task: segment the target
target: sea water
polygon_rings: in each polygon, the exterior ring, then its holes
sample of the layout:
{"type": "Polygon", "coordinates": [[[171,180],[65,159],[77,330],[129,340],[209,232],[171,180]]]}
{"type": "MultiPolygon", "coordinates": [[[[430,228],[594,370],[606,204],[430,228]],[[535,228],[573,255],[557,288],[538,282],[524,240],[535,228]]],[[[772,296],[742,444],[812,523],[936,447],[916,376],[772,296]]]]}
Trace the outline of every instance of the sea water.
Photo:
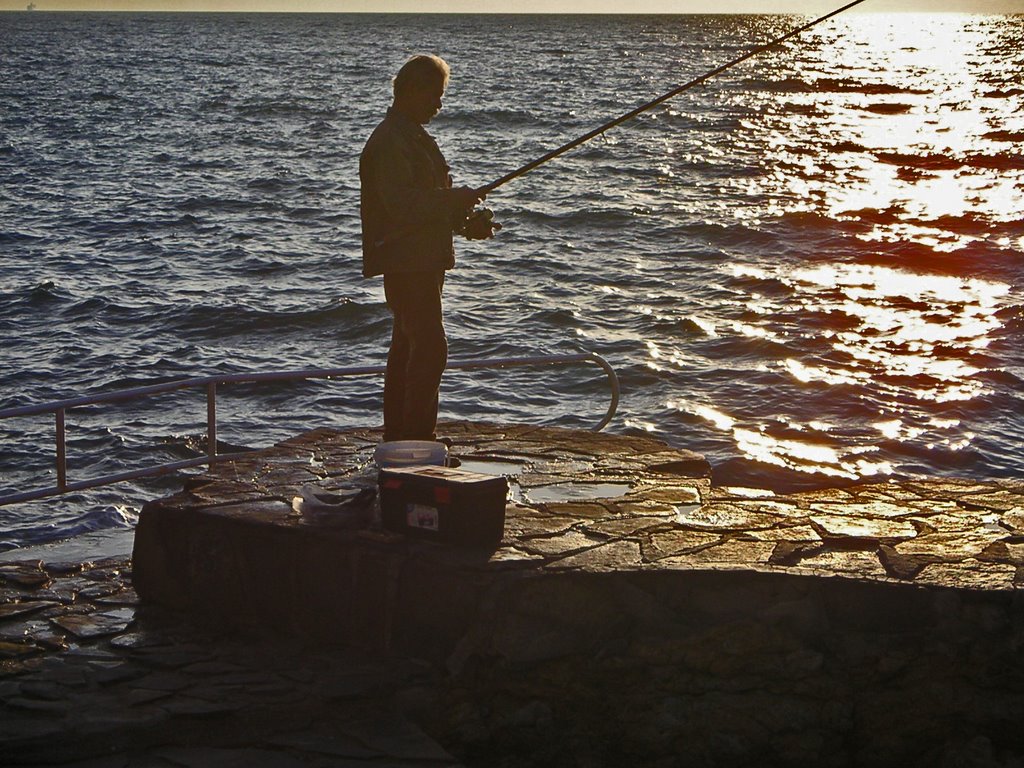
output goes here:
{"type": "MultiPolygon", "coordinates": [[[[622,400],[610,432],[647,434],[708,455],[716,483],[786,488],[925,475],[1020,477],[1024,468],[1022,315],[1024,144],[1024,16],[846,14],[755,58],[493,192],[487,202],[505,228],[493,241],[458,244],[458,266],[445,283],[446,318],[452,358],[484,358],[593,350],[609,359],[621,378],[622,400]]],[[[379,279],[360,278],[357,164],[362,144],[390,103],[390,78],[411,53],[437,52],[453,67],[444,109],[429,127],[453,166],[456,184],[481,185],[805,21],[793,16],[498,16],[48,13],[0,13],[0,408],[193,376],[280,369],[383,364],[391,326],[379,279]]],[[[75,409],[67,414],[70,481],[200,455],[206,425],[203,392],[193,390],[130,404],[75,409]]],[[[219,402],[220,439],[235,447],[261,447],[316,426],[379,425],[382,380],[372,377],[325,382],[224,387],[219,402]]],[[[449,373],[443,385],[441,417],[589,426],[604,414],[609,390],[600,370],[584,368],[449,373]]],[[[0,509],[0,549],[57,539],[80,531],[131,526],[142,502],[181,487],[171,476],[0,509]]],[[[55,484],[51,416],[0,423],[0,486],[7,492],[55,484]]]]}

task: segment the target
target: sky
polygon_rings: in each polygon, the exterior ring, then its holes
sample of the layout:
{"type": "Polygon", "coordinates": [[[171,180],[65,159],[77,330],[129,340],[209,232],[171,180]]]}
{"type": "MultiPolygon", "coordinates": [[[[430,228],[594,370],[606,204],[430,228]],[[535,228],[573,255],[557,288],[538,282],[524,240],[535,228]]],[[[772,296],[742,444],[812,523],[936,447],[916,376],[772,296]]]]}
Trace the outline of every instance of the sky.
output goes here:
{"type": "MultiPolygon", "coordinates": [[[[31,0],[38,11],[81,10],[154,11],[278,11],[301,12],[506,12],[510,10],[508,0],[149,0],[31,0]]],[[[845,0],[826,2],[819,0],[724,0],[517,0],[513,7],[516,12],[539,13],[545,12],[608,13],[805,13],[809,15],[821,15],[844,4],[845,0]]],[[[1024,0],[866,0],[856,11],[943,11],[993,13],[1024,13],[1024,0]]],[[[30,0],[0,0],[0,10],[24,10],[30,0]]]]}

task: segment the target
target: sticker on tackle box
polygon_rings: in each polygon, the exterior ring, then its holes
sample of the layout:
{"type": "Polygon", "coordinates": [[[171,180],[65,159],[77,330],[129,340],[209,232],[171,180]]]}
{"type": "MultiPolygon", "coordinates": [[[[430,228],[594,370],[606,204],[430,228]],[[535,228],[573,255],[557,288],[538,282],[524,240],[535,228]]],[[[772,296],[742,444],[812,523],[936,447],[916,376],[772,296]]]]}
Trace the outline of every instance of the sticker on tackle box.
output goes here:
{"type": "Polygon", "coordinates": [[[431,506],[413,503],[408,503],[406,510],[406,522],[409,527],[417,528],[434,531],[439,531],[439,517],[437,508],[431,506]]]}

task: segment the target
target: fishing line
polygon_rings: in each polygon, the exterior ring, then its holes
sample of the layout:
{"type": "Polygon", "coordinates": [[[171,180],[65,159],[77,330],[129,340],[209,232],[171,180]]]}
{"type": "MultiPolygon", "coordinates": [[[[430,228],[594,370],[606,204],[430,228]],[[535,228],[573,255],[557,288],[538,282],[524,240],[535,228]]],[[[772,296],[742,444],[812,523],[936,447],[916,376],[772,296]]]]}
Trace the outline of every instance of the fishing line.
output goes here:
{"type": "Polygon", "coordinates": [[[488,194],[492,191],[619,125],[686,91],[775,46],[795,36],[820,23],[864,2],[864,0],[854,0],[845,5],[805,24],[767,43],[761,45],[714,69],[618,117],[524,165],[479,189],[481,193],[488,194]]]}

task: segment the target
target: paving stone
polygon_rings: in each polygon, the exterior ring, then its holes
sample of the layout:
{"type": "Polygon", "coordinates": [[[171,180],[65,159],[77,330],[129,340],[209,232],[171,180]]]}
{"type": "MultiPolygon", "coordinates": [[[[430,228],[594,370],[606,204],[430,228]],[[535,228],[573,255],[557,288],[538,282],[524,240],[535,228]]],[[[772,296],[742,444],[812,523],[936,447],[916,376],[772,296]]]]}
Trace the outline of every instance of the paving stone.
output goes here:
{"type": "Polygon", "coordinates": [[[186,674],[203,676],[204,678],[220,676],[243,671],[245,668],[237,664],[215,659],[196,662],[183,667],[181,671],[186,674]]]}
{"type": "MultiPolygon", "coordinates": [[[[0,718],[0,745],[4,748],[0,753],[0,757],[5,754],[9,756],[11,748],[16,745],[46,740],[65,736],[65,726],[58,717],[46,716],[52,713],[35,710],[26,717],[21,711],[17,717],[4,716],[0,718]]],[[[8,700],[2,702],[6,705],[8,700]]]]}
{"type": "Polygon", "coordinates": [[[158,706],[171,715],[178,716],[201,718],[212,717],[221,717],[239,711],[245,705],[237,699],[222,699],[212,701],[179,693],[158,702],[158,706]]]}
{"type": "Polygon", "coordinates": [[[45,569],[50,575],[63,577],[72,574],[80,573],[85,566],[83,562],[75,560],[59,561],[49,560],[43,564],[45,569]]]}
{"type": "Polygon", "coordinates": [[[120,658],[115,652],[104,647],[101,644],[79,644],[72,647],[61,657],[62,661],[79,663],[80,662],[98,661],[105,662],[117,662],[120,658]]]}
{"type": "Polygon", "coordinates": [[[682,526],[696,530],[719,531],[723,532],[770,528],[778,523],[777,518],[736,504],[716,502],[689,510],[686,514],[678,514],[676,520],[682,526]]]}
{"type": "Polygon", "coordinates": [[[51,648],[62,648],[67,646],[63,633],[54,632],[48,620],[30,618],[14,621],[9,621],[0,625],[0,640],[16,643],[25,642],[29,640],[39,645],[51,648]]]}
{"type": "Polygon", "coordinates": [[[79,736],[104,737],[115,740],[142,729],[153,728],[165,724],[169,719],[167,712],[157,707],[138,706],[133,708],[121,707],[111,711],[105,707],[88,709],[83,711],[75,710],[73,718],[69,724],[73,726],[74,733],[79,736]]]}
{"type": "Polygon", "coordinates": [[[61,763],[61,768],[177,768],[172,764],[155,757],[142,758],[123,752],[118,752],[94,758],[65,763],[61,763]]]}
{"type": "Polygon", "coordinates": [[[33,613],[42,609],[52,607],[58,603],[52,601],[40,600],[27,600],[25,601],[0,604],[0,622],[3,622],[11,618],[28,614],[33,613]]]}
{"type": "Polygon", "coordinates": [[[888,574],[894,578],[906,580],[913,580],[929,565],[942,561],[942,557],[936,552],[930,552],[906,553],[895,547],[880,544],[879,551],[879,560],[888,574]]]}
{"type": "Polygon", "coordinates": [[[1016,533],[1024,535],[1024,505],[1019,506],[1015,506],[1011,509],[1004,512],[1001,516],[1001,522],[1006,526],[1010,528],[1016,533]]]}
{"type": "Polygon", "coordinates": [[[28,638],[18,642],[0,641],[0,659],[15,659],[35,654],[41,649],[28,638]]]}
{"type": "Polygon", "coordinates": [[[796,500],[810,500],[811,502],[828,503],[848,503],[854,499],[853,494],[849,491],[839,488],[827,488],[808,491],[802,491],[791,494],[790,497],[796,500]]]}
{"type": "Polygon", "coordinates": [[[170,647],[166,637],[156,632],[148,632],[144,630],[130,632],[124,632],[109,641],[110,645],[114,648],[128,650],[145,648],[149,649],[170,647]]]}
{"type": "Polygon", "coordinates": [[[906,541],[901,541],[895,545],[899,553],[905,555],[924,555],[933,556],[940,560],[953,561],[979,557],[992,545],[1004,539],[1006,534],[981,530],[967,533],[935,533],[922,535],[906,541]]]}
{"type": "Polygon", "coordinates": [[[0,583],[32,589],[45,586],[51,581],[51,577],[42,567],[42,560],[29,561],[0,564],[0,583]]]}
{"type": "Polygon", "coordinates": [[[21,675],[36,669],[41,660],[39,657],[28,657],[6,658],[0,655],[0,678],[21,675]]]}
{"type": "Polygon", "coordinates": [[[649,561],[655,561],[667,557],[696,551],[720,543],[722,539],[722,533],[703,531],[683,530],[677,529],[652,534],[642,544],[642,550],[644,558],[649,561]]]}
{"type": "Polygon", "coordinates": [[[103,582],[86,587],[79,591],[78,598],[92,601],[115,594],[121,590],[122,586],[118,583],[112,581],[110,582],[103,582]]]}
{"type": "Polygon", "coordinates": [[[728,538],[715,545],[688,553],[665,558],[657,564],[674,567],[689,566],[727,565],[734,567],[753,567],[759,564],[768,564],[775,547],[774,542],[748,541],[728,538]]]}
{"type": "Polygon", "coordinates": [[[823,539],[855,539],[877,541],[897,541],[911,539],[917,536],[917,530],[913,524],[908,521],[896,519],[877,519],[823,514],[810,516],[810,521],[823,539]]]}
{"type": "Polygon", "coordinates": [[[182,690],[190,684],[189,678],[177,672],[165,671],[159,671],[148,674],[133,681],[132,688],[146,690],[168,691],[172,692],[182,690]]]}
{"type": "Polygon", "coordinates": [[[880,579],[889,575],[879,558],[877,547],[866,549],[833,549],[826,546],[801,558],[798,565],[802,568],[809,568],[824,574],[842,575],[854,578],[869,578],[880,579]]]}
{"type": "Polygon", "coordinates": [[[123,588],[110,595],[97,598],[93,601],[99,606],[137,606],[139,602],[138,596],[132,588],[123,588]]]}
{"type": "Polygon", "coordinates": [[[671,530],[674,522],[661,516],[629,516],[587,523],[581,530],[593,534],[615,538],[627,537],[642,538],[644,534],[665,530],[671,530]]]}
{"type": "Polygon", "coordinates": [[[819,516],[851,517],[866,518],[897,518],[911,514],[915,511],[912,506],[872,500],[861,502],[859,500],[849,504],[811,503],[809,508],[813,514],[819,516]]]}
{"type": "Polygon", "coordinates": [[[548,564],[545,568],[552,569],[584,568],[594,571],[621,569],[638,567],[642,562],[642,555],[639,543],[631,541],[614,541],[593,547],[554,561],[548,564]]]}
{"type": "Polygon", "coordinates": [[[90,661],[86,663],[94,681],[100,685],[108,685],[137,679],[146,674],[146,669],[132,662],[120,661],[90,661]]]}
{"type": "Polygon", "coordinates": [[[50,655],[42,659],[30,669],[25,671],[33,674],[31,679],[52,681],[77,689],[88,687],[90,682],[83,665],[72,653],[74,648],[65,653],[50,655]]]}
{"type": "Polygon", "coordinates": [[[737,536],[760,541],[786,541],[796,543],[819,543],[821,538],[817,530],[810,525],[795,524],[793,525],[779,525],[769,529],[744,532],[737,536]]]}
{"type": "Polygon", "coordinates": [[[504,568],[528,567],[531,562],[535,563],[543,561],[547,559],[542,555],[523,551],[510,547],[502,547],[491,554],[487,561],[489,567],[504,568]]]}
{"type": "Polygon", "coordinates": [[[147,663],[152,665],[176,669],[210,658],[212,650],[198,647],[185,647],[178,645],[171,646],[142,646],[135,648],[136,655],[147,663]]]}
{"type": "Polygon", "coordinates": [[[365,697],[369,694],[380,689],[382,682],[382,673],[378,670],[363,673],[331,675],[318,682],[315,689],[319,695],[329,700],[347,699],[365,697]]]}
{"type": "Polygon", "coordinates": [[[644,484],[635,488],[630,495],[630,499],[638,499],[644,502],[658,502],[672,505],[689,504],[700,504],[702,500],[700,490],[694,486],[644,484]]]}
{"type": "Polygon", "coordinates": [[[542,555],[546,557],[559,557],[600,545],[605,539],[589,535],[576,531],[569,531],[551,536],[538,536],[522,539],[517,547],[527,553],[542,555]]]}
{"type": "Polygon", "coordinates": [[[54,625],[68,632],[81,639],[87,639],[114,635],[124,630],[134,619],[134,610],[129,608],[118,610],[104,611],[81,615],[65,615],[51,620],[54,625]]]}
{"type": "Polygon", "coordinates": [[[22,682],[19,686],[19,691],[21,695],[27,698],[38,699],[48,701],[55,701],[64,699],[68,694],[68,690],[64,687],[54,682],[48,681],[33,681],[29,680],[22,682]]]}
{"type": "Polygon", "coordinates": [[[918,576],[916,580],[921,583],[939,584],[958,588],[1011,589],[1015,588],[1016,569],[1013,565],[983,564],[976,560],[959,563],[950,563],[942,562],[928,565],[918,576]]]}
{"type": "Polygon", "coordinates": [[[359,761],[372,766],[381,755],[378,750],[368,747],[364,742],[334,726],[330,728],[322,728],[315,730],[305,730],[275,735],[265,739],[268,745],[324,755],[336,758],[345,758],[359,761]]]}
{"type": "Polygon", "coordinates": [[[118,691],[119,701],[129,706],[135,706],[145,704],[150,704],[167,698],[173,695],[173,691],[167,691],[147,689],[128,689],[118,691]]]}
{"type": "Polygon", "coordinates": [[[451,755],[426,735],[419,728],[397,716],[364,718],[353,722],[345,722],[339,725],[339,730],[377,753],[403,759],[422,761],[452,761],[451,755]]]}
{"type": "Polygon", "coordinates": [[[172,765],[184,768],[303,768],[309,764],[300,758],[276,750],[249,748],[183,747],[164,747],[150,753],[154,756],[166,760],[172,765]]]}
{"type": "Polygon", "coordinates": [[[37,713],[44,713],[50,715],[62,717],[66,715],[70,710],[70,706],[66,701],[41,699],[33,697],[23,696],[14,696],[7,699],[3,702],[6,707],[37,713]]]}
{"type": "Polygon", "coordinates": [[[1018,494],[1000,490],[992,492],[971,494],[960,496],[956,502],[967,509],[978,509],[1002,512],[1008,512],[1020,506],[1022,497],[1018,494]]]}
{"type": "Polygon", "coordinates": [[[976,555],[977,559],[987,562],[993,562],[1009,564],[1016,566],[1024,566],[1024,540],[1016,539],[1012,540],[1004,538],[987,544],[983,550],[976,555]]]}

